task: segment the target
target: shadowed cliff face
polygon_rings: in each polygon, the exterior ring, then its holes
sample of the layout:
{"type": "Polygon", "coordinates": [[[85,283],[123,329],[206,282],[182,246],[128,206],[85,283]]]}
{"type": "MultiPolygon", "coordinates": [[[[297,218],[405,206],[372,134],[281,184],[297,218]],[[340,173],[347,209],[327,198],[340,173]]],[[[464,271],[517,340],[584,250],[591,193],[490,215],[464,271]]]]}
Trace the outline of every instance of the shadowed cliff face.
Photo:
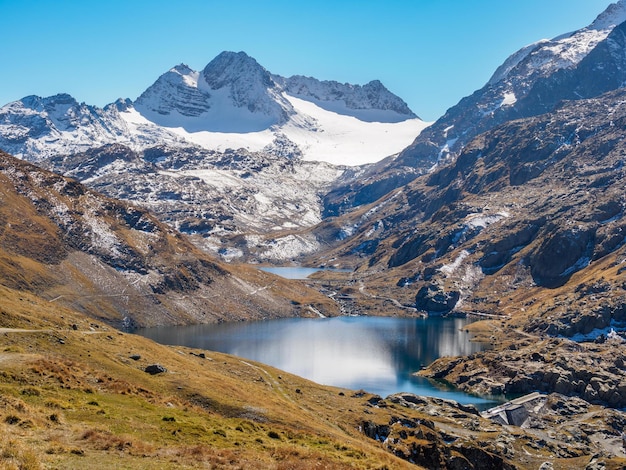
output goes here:
{"type": "MultiPolygon", "coordinates": [[[[380,281],[379,287],[409,305],[432,311],[477,310],[498,312],[506,299],[520,289],[546,288],[553,289],[568,285],[574,275],[592,268],[595,263],[608,257],[620,264],[626,238],[625,199],[624,195],[626,146],[623,136],[626,131],[626,91],[620,89],[595,99],[564,102],[554,112],[501,125],[469,142],[453,163],[418,179],[361,210],[333,221],[333,225],[355,227],[354,234],[325,256],[367,266],[372,276],[380,281]]],[[[617,298],[623,287],[617,283],[614,292],[617,298]]]]}

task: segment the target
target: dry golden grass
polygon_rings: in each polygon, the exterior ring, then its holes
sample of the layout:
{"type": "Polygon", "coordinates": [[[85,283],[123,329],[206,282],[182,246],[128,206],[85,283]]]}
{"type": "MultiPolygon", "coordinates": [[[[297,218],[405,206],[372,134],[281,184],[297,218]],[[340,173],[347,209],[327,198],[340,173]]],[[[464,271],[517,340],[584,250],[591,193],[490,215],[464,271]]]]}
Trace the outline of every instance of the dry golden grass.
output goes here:
{"type": "MultiPolygon", "coordinates": [[[[199,351],[161,346],[143,338],[119,332],[105,325],[31,295],[0,288],[2,311],[0,315],[0,430],[3,436],[0,468],[212,468],[228,469],[411,468],[409,464],[392,456],[357,430],[361,420],[370,417],[363,414],[365,398],[351,398],[335,389],[321,386],[262,365],[207,351],[204,359],[198,356],[199,351]],[[159,363],[167,367],[168,373],[151,376],[142,371],[149,363],[159,363]],[[138,361],[130,359],[131,354],[141,354],[138,361]]],[[[390,419],[385,413],[381,421],[390,419]]]]}

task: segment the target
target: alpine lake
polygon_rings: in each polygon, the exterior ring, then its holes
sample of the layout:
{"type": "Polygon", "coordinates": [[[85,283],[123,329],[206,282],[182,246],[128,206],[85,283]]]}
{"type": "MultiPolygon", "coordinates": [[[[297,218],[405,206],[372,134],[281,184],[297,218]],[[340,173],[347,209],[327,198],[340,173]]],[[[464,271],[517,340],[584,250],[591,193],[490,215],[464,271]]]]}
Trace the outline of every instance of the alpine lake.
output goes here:
{"type": "MultiPolygon", "coordinates": [[[[391,394],[402,392],[454,400],[463,404],[473,404],[481,410],[503,401],[503,397],[480,397],[469,395],[448,386],[412,375],[442,356],[468,355],[485,349],[486,345],[471,341],[464,327],[473,321],[467,318],[434,316],[414,318],[356,316],[342,316],[331,318],[297,318],[184,326],[172,326],[136,329],[132,332],[163,344],[184,346],[221,352],[266,364],[322,384],[357,390],[364,390],[385,397],[391,394]]],[[[268,268],[269,272],[293,279],[302,279],[319,269],[310,268],[268,268]]]]}

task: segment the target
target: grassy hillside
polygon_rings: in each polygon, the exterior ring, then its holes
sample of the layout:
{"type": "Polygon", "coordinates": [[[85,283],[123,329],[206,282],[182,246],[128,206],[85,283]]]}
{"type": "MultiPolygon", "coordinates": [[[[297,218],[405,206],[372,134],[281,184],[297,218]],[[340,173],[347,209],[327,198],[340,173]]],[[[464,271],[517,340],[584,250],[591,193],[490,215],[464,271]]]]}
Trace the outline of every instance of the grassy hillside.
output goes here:
{"type": "Polygon", "coordinates": [[[1,284],[14,289],[27,291],[118,326],[200,323],[305,315],[314,315],[311,307],[328,315],[337,315],[338,309],[330,299],[303,285],[244,266],[225,266],[201,251],[175,230],[160,222],[147,211],[132,205],[104,197],[74,181],[46,171],[0,152],[0,268],[1,284]]]}
{"type": "Polygon", "coordinates": [[[359,422],[364,416],[364,398],[350,398],[351,392],[322,387],[265,366],[212,352],[163,347],[143,338],[122,333],[73,311],[61,308],[30,295],[2,288],[2,309],[0,324],[0,461],[8,468],[166,468],[386,468],[402,468],[407,465],[386,452],[358,431],[359,422]],[[143,371],[146,366],[155,363],[165,366],[167,372],[151,376],[143,371]]]}

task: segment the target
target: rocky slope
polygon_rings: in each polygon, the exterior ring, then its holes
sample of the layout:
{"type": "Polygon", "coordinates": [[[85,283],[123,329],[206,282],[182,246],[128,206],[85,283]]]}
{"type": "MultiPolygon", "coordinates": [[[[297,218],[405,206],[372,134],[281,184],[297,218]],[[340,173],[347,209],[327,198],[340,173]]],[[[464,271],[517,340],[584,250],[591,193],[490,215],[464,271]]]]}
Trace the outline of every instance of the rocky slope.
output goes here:
{"type": "Polygon", "coordinates": [[[626,129],[626,90],[619,89],[592,99],[563,102],[551,113],[506,123],[470,141],[454,162],[416,180],[371,205],[317,227],[318,236],[330,239],[340,232],[352,234],[338,247],[310,261],[316,263],[332,262],[356,267],[344,289],[364,312],[404,312],[413,309],[437,313],[459,312],[502,319],[491,323],[482,338],[495,344],[492,350],[467,358],[441,359],[425,374],[451,382],[476,393],[497,392],[516,394],[537,390],[563,393],[608,406],[625,407],[626,370],[621,363],[626,332],[626,286],[623,275],[626,253],[624,181],[624,133],[626,129]],[[598,339],[611,341],[591,346],[580,344],[598,339]]]}
{"type": "MultiPolygon", "coordinates": [[[[476,138],[466,146],[454,163],[419,179],[368,207],[319,227],[318,234],[332,234],[331,224],[353,234],[341,247],[325,256],[342,256],[348,263],[364,265],[372,273],[381,270],[388,279],[393,276],[393,292],[408,303],[413,303],[421,285],[429,287],[418,296],[420,302],[433,297],[427,291],[448,292],[457,300],[450,305],[472,311],[498,312],[497,302],[518,288],[531,286],[554,288],[567,284],[574,274],[610,256],[619,264],[624,245],[623,148],[622,135],[626,125],[625,91],[621,89],[594,99],[565,102],[552,113],[507,123],[476,138]],[[482,295],[500,278],[498,299],[482,295]]],[[[443,312],[451,307],[441,304],[443,312]]]]}
{"type": "Polygon", "coordinates": [[[4,222],[0,238],[0,268],[3,286],[33,292],[51,302],[68,305],[118,326],[199,323],[215,321],[309,314],[309,301],[319,310],[332,314],[335,305],[324,297],[295,284],[248,268],[233,266],[227,269],[196,248],[181,234],[160,222],[144,209],[101,196],[73,180],[50,173],[0,152],[0,177],[2,181],[2,199],[0,215],[4,222]]]}
{"type": "Polygon", "coordinates": [[[163,221],[190,237],[196,245],[229,261],[238,260],[280,262],[319,249],[319,243],[314,237],[296,235],[293,231],[304,229],[321,222],[321,198],[338,176],[351,172],[346,168],[244,150],[220,152],[191,148],[153,147],[138,153],[123,145],[110,145],[74,155],[54,157],[39,163],[51,170],[83,182],[91,188],[115,198],[132,202],[148,209],[163,221]]]}

